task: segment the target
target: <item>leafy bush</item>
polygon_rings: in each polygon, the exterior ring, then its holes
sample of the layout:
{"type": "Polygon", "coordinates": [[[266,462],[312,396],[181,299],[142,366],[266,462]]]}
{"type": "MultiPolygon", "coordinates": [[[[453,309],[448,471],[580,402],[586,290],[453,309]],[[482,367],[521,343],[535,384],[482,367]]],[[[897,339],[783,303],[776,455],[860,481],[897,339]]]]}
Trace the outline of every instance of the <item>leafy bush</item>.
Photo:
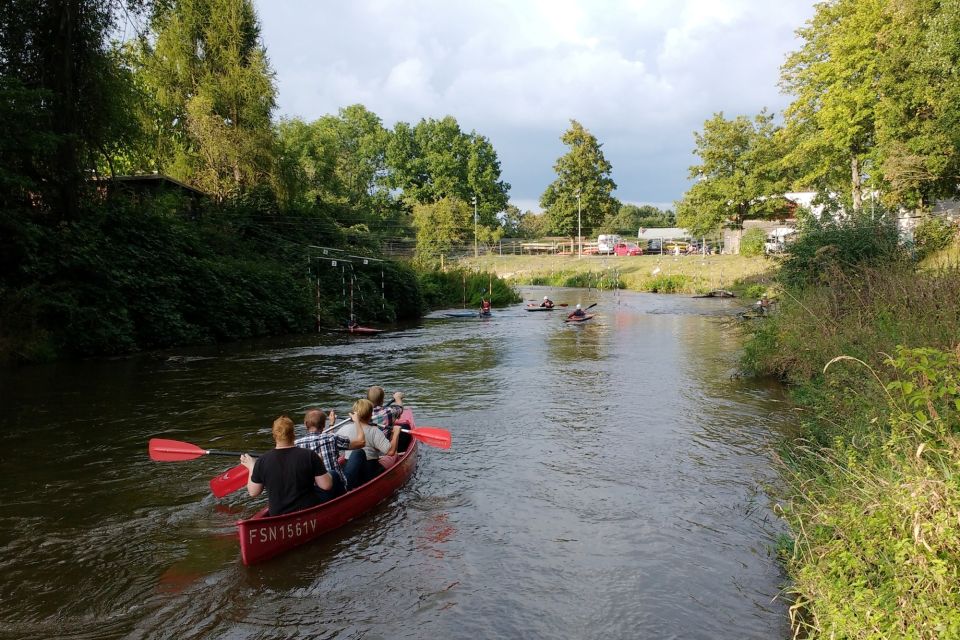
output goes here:
{"type": "Polygon", "coordinates": [[[914,231],[914,241],[917,251],[917,258],[922,259],[950,245],[957,238],[957,226],[945,219],[937,217],[928,217],[919,224],[914,231]]]}
{"type": "Polygon", "coordinates": [[[456,269],[447,271],[420,271],[419,282],[424,302],[428,308],[439,308],[462,305],[478,308],[483,298],[490,300],[493,305],[501,306],[520,301],[520,296],[503,280],[494,274],[486,272],[456,269]]]}
{"type": "Polygon", "coordinates": [[[752,228],[743,233],[740,243],[740,254],[746,257],[756,257],[764,254],[765,248],[765,243],[766,235],[762,229],[758,228],[752,228]]]}
{"type": "Polygon", "coordinates": [[[691,281],[687,276],[679,274],[671,275],[660,275],[648,281],[647,286],[648,290],[654,293],[674,293],[689,292],[691,289],[691,281]]]}
{"type": "Polygon", "coordinates": [[[878,220],[860,218],[836,224],[821,225],[814,223],[803,230],[799,237],[786,248],[786,255],[778,277],[786,287],[798,287],[822,283],[839,273],[848,273],[862,267],[878,266],[888,266],[906,261],[907,256],[900,246],[897,225],[889,218],[885,217],[878,220]]]}

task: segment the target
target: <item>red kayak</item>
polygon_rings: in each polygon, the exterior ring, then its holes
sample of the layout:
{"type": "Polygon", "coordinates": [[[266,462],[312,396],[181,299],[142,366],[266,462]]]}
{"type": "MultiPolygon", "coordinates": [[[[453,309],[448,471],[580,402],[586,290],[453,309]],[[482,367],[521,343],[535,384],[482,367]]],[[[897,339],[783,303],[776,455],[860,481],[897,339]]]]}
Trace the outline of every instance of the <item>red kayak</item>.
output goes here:
{"type": "Polygon", "coordinates": [[[374,334],[379,333],[384,331],[384,330],[367,327],[361,326],[355,326],[357,327],[352,327],[348,330],[352,333],[365,334],[374,334]]]}
{"type": "Polygon", "coordinates": [[[575,323],[588,321],[594,317],[594,314],[587,314],[587,315],[580,317],[575,316],[566,318],[565,322],[570,322],[575,323]]]}
{"type": "MultiPolygon", "coordinates": [[[[401,454],[393,466],[369,482],[331,501],[301,511],[269,517],[266,507],[249,519],[237,521],[242,561],[246,566],[260,563],[288,550],[303,544],[339,527],[365,513],[390,496],[406,483],[415,470],[418,453],[418,441],[413,437],[406,451],[401,454]]],[[[409,409],[405,409],[398,422],[407,423],[412,428],[416,428],[409,409]]]]}

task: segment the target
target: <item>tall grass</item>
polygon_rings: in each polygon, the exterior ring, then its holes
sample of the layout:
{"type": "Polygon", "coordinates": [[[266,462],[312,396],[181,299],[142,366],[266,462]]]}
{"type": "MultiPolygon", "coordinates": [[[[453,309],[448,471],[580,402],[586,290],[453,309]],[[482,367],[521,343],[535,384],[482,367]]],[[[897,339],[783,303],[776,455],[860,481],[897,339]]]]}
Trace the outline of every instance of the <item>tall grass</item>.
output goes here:
{"type": "Polygon", "coordinates": [[[794,538],[782,547],[794,602],[791,615],[797,636],[815,638],[960,638],[960,438],[960,363],[960,272],[953,269],[920,274],[903,265],[887,268],[833,269],[818,280],[827,284],[784,291],[778,313],[753,327],[743,363],[755,372],[775,374],[792,383],[796,401],[804,411],[800,438],[783,446],[782,461],[789,488],[780,505],[794,538]]]}

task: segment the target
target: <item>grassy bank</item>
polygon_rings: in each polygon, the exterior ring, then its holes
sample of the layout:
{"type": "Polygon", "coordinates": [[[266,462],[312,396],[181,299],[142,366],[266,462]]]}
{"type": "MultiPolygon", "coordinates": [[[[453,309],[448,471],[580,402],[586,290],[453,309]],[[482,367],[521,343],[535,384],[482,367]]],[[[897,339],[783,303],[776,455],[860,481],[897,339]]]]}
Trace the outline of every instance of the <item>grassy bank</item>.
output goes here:
{"type": "Polygon", "coordinates": [[[779,313],[756,326],[746,349],[745,364],[757,373],[777,375],[793,384],[793,394],[803,413],[801,438],[783,446],[783,468],[791,489],[779,505],[794,534],[782,548],[794,598],[793,623],[801,638],[960,638],[960,438],[960,363],[960,274],[957,270],[917,271],[910,266],[829,271],[829,286],[814,283],[783,293],[779,313]]]}
{"type": "Polygon", "coordinates": [[[508,256],[487,255],[479,258],[466,258],[460,264],[466,268],[491,271],[515,284],[607,288],[615,287],[638,291],[695,294],[718,289],[735,290],[748,297],[754,297],[765,291],[772,283],[773,261],[763,257],[751,258],[729,255],[689,256],[650,255],[638,256],[568,256],[546,255],[508,256]]]}

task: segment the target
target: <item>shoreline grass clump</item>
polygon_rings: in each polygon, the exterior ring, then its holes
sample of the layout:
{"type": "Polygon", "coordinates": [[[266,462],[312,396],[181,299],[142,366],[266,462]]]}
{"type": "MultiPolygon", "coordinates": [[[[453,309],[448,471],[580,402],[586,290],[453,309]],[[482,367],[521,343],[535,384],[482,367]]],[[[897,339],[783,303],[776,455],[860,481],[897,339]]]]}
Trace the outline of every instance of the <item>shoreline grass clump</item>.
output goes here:
{"type": "Polygon", "coordinates": [[[960,638],[960,414],[960,271],[953,269],[919,273],[896,252],[886,264],[873,252],[865,262],[838,260],[836,248],[806,253],[806,275],[782,291],[778,312],[751,327],[742,363],[753,373],[775,375],[791,384],[793,397],[803,412],[798,438],[782,444],[781,458],[787,487],[779,506],[792,531],[792,541],[780,546],[790,585],[785,589],[795,599],[790,616],[798,638],[960,638]]]}

